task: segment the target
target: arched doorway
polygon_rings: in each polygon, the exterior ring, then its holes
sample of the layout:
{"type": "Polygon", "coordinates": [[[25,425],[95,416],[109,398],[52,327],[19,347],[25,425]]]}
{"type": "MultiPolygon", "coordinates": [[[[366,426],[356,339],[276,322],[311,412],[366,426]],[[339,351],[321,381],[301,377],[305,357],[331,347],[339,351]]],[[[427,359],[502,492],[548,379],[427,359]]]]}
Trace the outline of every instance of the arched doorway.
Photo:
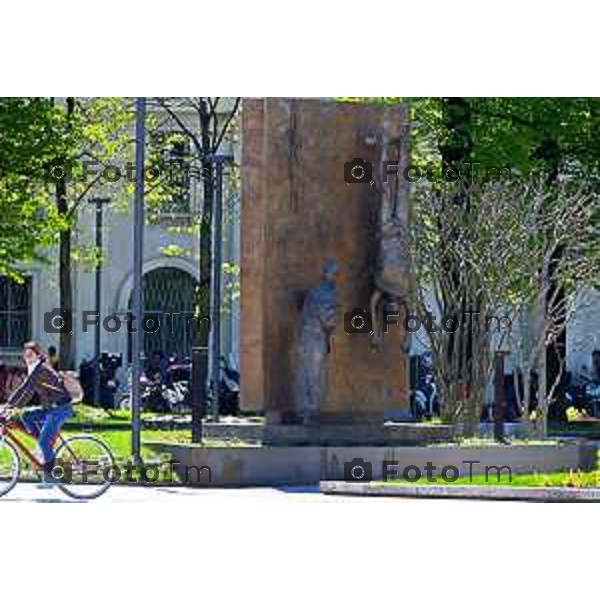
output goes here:
{"type": "MultiPolygon", "coordinates": [[[[156,332],[144,334],[144,355],[150,356],[157,351],[169,355],[190,356],[192,346],[206,344],[208,333],[208,322],[190,320],[195,314],[196,290],[197,282],[195,278],[184,270],[173,267],[160,267],[143,274],[144,317],[152,316],[160,321],[160,326],[156,332]]],[[[128,351],[128,358],[131,363],[131,334],[129,334],[128,351]]],[[[131,310],[131,295],[128,302],[131,310]]]]}

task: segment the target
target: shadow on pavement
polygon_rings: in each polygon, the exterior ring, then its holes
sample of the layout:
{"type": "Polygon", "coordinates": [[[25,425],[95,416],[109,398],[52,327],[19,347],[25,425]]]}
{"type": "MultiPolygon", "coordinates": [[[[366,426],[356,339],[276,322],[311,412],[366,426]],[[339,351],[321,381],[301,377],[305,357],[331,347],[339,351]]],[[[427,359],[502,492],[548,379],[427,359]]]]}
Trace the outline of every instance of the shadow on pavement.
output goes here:
{"type": "Polygon", "coordinates": [[[286,493],[303,494],[311,494],[320,493],[319,485],[306,485],[304,486],[276,486],[272,489],[282,492],[286,493]]]}

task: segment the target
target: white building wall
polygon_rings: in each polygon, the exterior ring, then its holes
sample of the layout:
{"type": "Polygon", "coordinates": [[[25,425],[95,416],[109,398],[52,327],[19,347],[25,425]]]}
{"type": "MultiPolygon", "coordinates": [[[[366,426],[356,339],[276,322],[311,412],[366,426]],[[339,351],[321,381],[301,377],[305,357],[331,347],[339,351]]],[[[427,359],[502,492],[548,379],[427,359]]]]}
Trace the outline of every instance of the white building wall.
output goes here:
{"type": "MultiPolygon", "coordinates": [[[[133,283],[133,203],[129,202],[126,211],[114,205],[104,207],[103,239],[105,261],[103,265],[101,318],[113,314],[125,314],[133,283]]],[[[175,233],[166,229],[173,224],[166,221],[163,225],[146,225],[144,232],[144,250],[143,269],[145,273],[157,268],[168,267],[182,269],[198,280],[199,276],[199,243],[197,234],[175,233]],[[184,254],[176,257],[166,255],[160,250],[171,244],[184,248],[184,254]]],[[[28,269],[32,276],[32,338],[40,340],[45,346],[53,345],[59,348],[59,335],[44,331],[44,314],[59,306],[58,271],[58,253],[56,248],[48,252],[49,263],[28,269]]],[[[95,310],[95,271],[74,263],[72,278],[73,286],[75,353],[76,365],[84,358],[92,358],[94,349],[94,328],[90,327],[87,333],[83,331],[82,314],[83,310],[95,310]]],[[[239,297],[223,313],[221,332],[223,354],[238,362],[239,352],[239,297]]],[[[224,220],[223,260],[240,265],[240,220],[238,214],[224,220]]],[[[82,244],[93,247],[95,240],[95,206],[86,204],[79,210],[77,230],[74,234],[73,247],[82,244]]],[[[102,330],[102,351],[122,353],[125,360],[127,356],[128,334],[124,320],[120,332],[113,333],[102,330]]],[[[239,159],[239,148],[228,148],[234,155],[239,159]]],[[[197,185],[192,193],[199,194],[201,186],[197,185]]],[[[201,200],[192,197],[192,205],[201,200]]],[[[239,214],[240,201],[238,197],[237,210],[239,214]]]]}
{"type": "Polygon", "coordinates": [[[579,296],[575,313],[567,328],[567,367],[570,371],[581,374],[586,371],[591,375],[591,354],[594,349],[600,349],[600,292],[593,290],[587,290],[579,296]]]}

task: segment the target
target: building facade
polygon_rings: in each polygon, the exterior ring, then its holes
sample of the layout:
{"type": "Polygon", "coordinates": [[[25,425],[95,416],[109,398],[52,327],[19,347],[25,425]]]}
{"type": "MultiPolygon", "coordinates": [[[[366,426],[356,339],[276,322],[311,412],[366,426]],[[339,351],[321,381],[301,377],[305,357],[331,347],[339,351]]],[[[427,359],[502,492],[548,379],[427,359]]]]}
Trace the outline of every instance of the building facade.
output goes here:
{"type": "MultiPolygon", "coordinates": [[[[200,279],[199,234],[189,227],[202,206],[203,181],[193,178],[187,178],[179,195],[179,202],[169,204],[153,222],[145,224],[143,264],[146,326],[145,331],[145,353],[160,351],[172,355],[187,355],[192,344],[198,342],[203,315],[196,321],[189,319],[195,315],[196,288],[200,279]],[[157,316],[160,322],[158,329],[154,331],[157,316]]],[[[0,360],[10,364],[18,361],[22,343],[28,339],[40,340],[44,346],[59,347],[58,320],[52,320],[59,307],[58,248],[48,252],[48,264],[36,264],[26,268],[26,277],[23,283],[10,282],[0,277],[0,360]]],[[[120,353],[126,363],[131,359],[131,334],[128,330],[126,318],[129,311],[133,286],[133,199],[104,205],[102,231],[103,249],[100,321],[102,351],[120,353]]],[[[225,266],[221,336],[222,353],[235,361],[239,351],[239,305],[234,292],[236,272],[230,266],[239,264],[240,245],[239,218],[241,199],[226,177],[224,185],[224,221],[222,253],[225,266]]],[[[92,315],[85,316],[87,311],[96,311],[95,290],[96,274],[94,266],[74,259],[72,274],[73,298],[72,330],[76,366],[94,355],[95,325],[86,326],[85,321],[95,319],[92,315]]],[[[73,234],[73,248],[94,247],[96,233],[96,206],[85,202],[79,209],[77,226],[73,234]]],[[[239,159],[239,151],[232,143],[223,143],[222,153],[233,155],[235,160],[239,159]]],[[[176,124],[164,118],[164,133],[176,132],[176,124]]],[[[103,190],[98,190],[93,196],[103,196],[103,190]]],[[[188,127],[194,127],[193,121],[188,119],[188,127]]]]}

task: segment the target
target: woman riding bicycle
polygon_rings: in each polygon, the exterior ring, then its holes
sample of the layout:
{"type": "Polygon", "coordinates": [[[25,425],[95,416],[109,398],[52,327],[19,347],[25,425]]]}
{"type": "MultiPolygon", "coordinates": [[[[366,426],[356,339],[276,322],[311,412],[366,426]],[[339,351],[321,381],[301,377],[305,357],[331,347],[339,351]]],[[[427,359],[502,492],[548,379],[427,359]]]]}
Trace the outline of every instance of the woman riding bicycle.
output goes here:
{"type": "Polygon", "coordinates": [[[62,378],[49,364],[40,344],[34,341],[24,343],[22,356],[27,367],[28,375],[25,381],[11,394],[2,412],[0,409],[0,421],[10,410],[30,404],[39,403],[40,407],[25,411],[21,418],[28,431],[37,438],[38,448],[43,458],[43,481],[47,483],[58,483],[52,475],[52,470],[55,464],[55,453],[53,447],[54,442],[64,422],[73,416],[72,400],[65,386],[62,378]]]}

